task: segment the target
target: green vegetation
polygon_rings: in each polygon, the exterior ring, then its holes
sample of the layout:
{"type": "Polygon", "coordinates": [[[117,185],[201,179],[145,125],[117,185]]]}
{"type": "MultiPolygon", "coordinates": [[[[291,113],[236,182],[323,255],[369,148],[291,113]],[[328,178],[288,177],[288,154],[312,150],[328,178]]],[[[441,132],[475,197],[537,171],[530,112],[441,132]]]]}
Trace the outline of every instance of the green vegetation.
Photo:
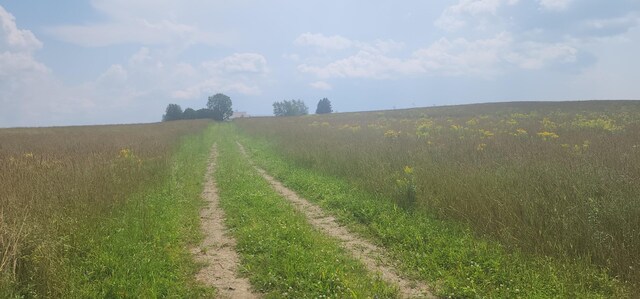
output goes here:
{"type": "MultiPolygon", "coordinates": [[[[200,239],[199,216],[203,178],[212,143],[218,142],[219,158],[215,175],[228,227],[237,240],[241,271],[265,297],[398,297],[398,290],[367,270],[332,239],[318,231],[265,181],[241,154],[234,140],[241,139],[253,160],[307,199],[314,201],[348,227],[385,249],[401,273],[429,284],[436,294],[444,297],[551,298],[623,298],[638,295],[640,288],[640,107],[640,101],[613,101],[605,102],[488,104],[362,113],[332,114],[286,118],[248,118],[213,126],[208,121],[177,121],[143,125],[18,129],[0,129],[0,297],[212,297],[216,291],[198,284],[194,277],[198,268],[187,248],[200,239]]],[[[200,113],[188,108],[191,116],[200,113]]]]}
{"type": "Polygon", "coordinates": [[[285,100],[281,102],[274,102],[273,105],[274,116],[299,116],[308,114],[308,108],[305,103],[301,100],[293,100],[289,101],[285,100]]]}
{"type": "Polygon", "coordinates": [[[602,297],[621,298],[626,296],[626,292],[621,284],[602,271],[584,261],[573,262],[564,260],[532,257],[518,252],[509,253],[501,246],[495,242],[479,239],[461,225],[447,221],[435,220],[430,215],[417,211],[409,212],[382,197],[368,193],[338,178],[300,167],[290,163],[276,152],[272,144],[251,139],[242,139],[252,151],[252,157],[291,188],[335,215],[352,229],[361,233],[389,250],[405,272],[416,278],[429,282],[439,296],[449,297],[550,298],[595,298],[602,297]]]}
{"type": "Polygon", "coordinates": [[[0,259],[0,297],[96,298],[101,297],[198,297],[212,292],[194,283],[194,274],[197,269],[186,246],[199,238],[199,210],[201,203],[202,180],[210,147],[215,136],[209,131],[203,135],[202,130],[210,123],[199,121],[140,125],[0,130],[0,207],[0,259]]]}
{"type": "Polygon", "coordinates": [[[296,190],[338,214],[342,220],[353,225],[390,250],[406,269],[435,284],[441,294],[514,297],[516,288],[525,296],[564,297],[624,297],[626,288],[637,292],[640,275],[640,199],[640,158],[640,102],[607,102],[490,104],[364,113],[354,113],[282,119],[244,119],[237,123],[249,136],[261,136],[272,144],[255,153],[263,165],[296,190]],[[287,162],[276,162],[287,156],[287,162]]]}
{"type": "Polygon", "coordinates": [[[183,112],[181,106],[176,104],[169,104],[166,109],[165,113],[162,118],[162,121],[172,121],[179,120],[185,118],[186,120],[186,116],[191,116],[195,115],[190,111],[194,109],[191,109],[187,114],[187,115],[183,116],[183,112]]]}
{"type": "Polygon", "coordinates": [[[396,290],[382,282],[364,269],[362,265],[346,254],[335,241],[315,230],[309,225],[303,215],[298,212],[265,181],[240,153],[234,141],[235,131],[232,126],[218,126],[220,133],[218,168],[215,175],[220,190],[221,204],[227,215],[227,224],[238,241],[237,248],[242,260],[243,273],[248,276],[254,287],[269,298],[317,298],[328,297],[341,298],[352,297],[361,298],[378,296],[383,297],[394,297],[396,290]]]}
{"type": "Polygon", "coordinates": [[[162,121],[189,120],[200,119],[212,119],[218,121],[224,121],[229,119],[233,114],[231,98],[221,93],[216,94],[208,97],[206,108],[195,110],[192,108],[187,108],[183,111],[180,105],[176,104],[168,104],[166,111],[162,118],[162,121]]]}
{"type": "Polygon", "coordinates": [[[324,98],[320,100],[317,105],[316,114],[325,114],[332,113],[333,111],[331,103],[327,98],[324,98]]]}
{"type": "Polygon", "coordinates": [[[217,121],[221,121],[228,120],[233,113],[232,107],[232,103],[231,98],[221,93],[218,93],[209,97],[207,104],[207,108],[212,111],[213,119],[217,121]]]}

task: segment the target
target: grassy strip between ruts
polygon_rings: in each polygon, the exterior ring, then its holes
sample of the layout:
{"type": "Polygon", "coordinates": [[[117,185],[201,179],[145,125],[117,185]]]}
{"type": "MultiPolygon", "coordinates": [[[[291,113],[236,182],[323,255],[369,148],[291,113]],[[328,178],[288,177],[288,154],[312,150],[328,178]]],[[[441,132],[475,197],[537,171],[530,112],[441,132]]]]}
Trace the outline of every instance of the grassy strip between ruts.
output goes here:
{"type": "Polygon", "coordinates": [[[241,154],[236,144],[233,126],[221,126],[221,140],[218,144],[219,154],[217,171],[215,175],[221,200],[221,204],[227,215],[226,223],[238,241],[237,248],[242,260],[242,272],[248,276],[255,289],[269,297],[308,298],[330,298],[397,297],[397,290],[365,270],[364,266],[346,254],[335,241],[315,230],[309,225],[303,215],[298,212],[265,181],[241,154]]]}
{"type": "Polygon", "coordinates": [[[106,220],[99,229],[97,235],[77,236],[86,240],[82,248],[71,249],[84,254],[72,255],[72,285],[68,291],[67,297],[98,298],[155,298],[159,297],[192,298],[213,296],[214,290],[197,284],[194,277],[198,268],[188,250],[189,244],[195,243],[201,236],[199,228],[199,211],[202,204],[201,193],[203,188],[202,183],[211,147],[216,137],[211,126],[202,133],[185,137],[174,157],[171,172],[164,176],[162,182],[139,194],[133,195],[114,218],[106,220]]]}
{"type": "Polygon", "coordinates": [[[317,203],[351,228],[386,248],[405,272],[412,276],[428,282],[439,296],[448,297],[537,298],[618,298],[629,297],[628,291],[617,281],[609,276],[605,271],[590,265],[585,261],[560,261],[556,259],[526,255],[516,252],[508,252],[495,242],[475,237],[468,229],[454,223],[435,220],[427,214],[409,212],[394,205],[391,200],[380,198],[349,185],[345,181],[294,165],[276,152],[275,147],[266,140],[242,137],[241,140],[254,160],[286,185],[308,199],[317,203]]]}

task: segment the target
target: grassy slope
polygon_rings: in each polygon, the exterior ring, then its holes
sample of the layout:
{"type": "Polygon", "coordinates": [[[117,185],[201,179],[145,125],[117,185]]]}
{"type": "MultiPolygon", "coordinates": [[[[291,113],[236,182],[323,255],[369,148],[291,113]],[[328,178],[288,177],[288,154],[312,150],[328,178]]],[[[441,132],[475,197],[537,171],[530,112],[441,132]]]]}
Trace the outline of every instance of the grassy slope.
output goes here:
{"type": "Polygon", "coordinates": [[[112,297],[127,298],[178,297],[191,298],[212,295],[212,291],[196,284],[193,278],[197,267],[186,247],[199,238],[199,210],[201,206],[202,179],[205,171],[210,147],[216,137],[210,128],[203,133],[185,138],[174,157],[171,175],[162,179],[162,183],[131,197],[127,203],[114,218],[105,220],[98,231],[88,231],[89,235],[76,236],[83,242],[76,242],[83,247],[71,249],[76,253],[71,255],[72,286],[68,289],[65,296],[74,297],[112,297]]]}
{"type": "Polygon", "coordinates": [[[234,140],[235,133],[232,126],[221,127],[221,140],[218,145],[219,150],[218,169],[215,175],[220,190],[221,204],[227,215],[227,224],[238,241],[237,249],[241,256],[243,270],[257,290],[264,293],[269,297],[307,298],[335,297],[339,298],[354,297],[395,297],[397,291],[366,272],[362,265],[348,256],[335,242],[312,228],[301,214],[275,192],[265,180],[249,165],[247,160],[240,154],[234,140]]]}
{"type": "Polygon", "coordinates": [[[531,298],[560,297],[575,298],[624,297],[628,296],[623,286],[603,271],[583,263],[570,263],[551,259],[534,257],[516,252],[508,253],[495,242],[477,239],[468,229],[452,223],[433,220],[430,216],[420,213],[409,213],[395,206],[390,200],[377,197],[346,183],[342,180],[294,165],[276,152],[274,146],[265,141],[244,137],[243,141],[256,161],[288,186],[307,198],[318,203],[353,229],[362,232],[365,236],[387,248],[407,273],[430,282],[440,296],[463,297],[499,297],[506,298],[527,297],[531,298]]]}

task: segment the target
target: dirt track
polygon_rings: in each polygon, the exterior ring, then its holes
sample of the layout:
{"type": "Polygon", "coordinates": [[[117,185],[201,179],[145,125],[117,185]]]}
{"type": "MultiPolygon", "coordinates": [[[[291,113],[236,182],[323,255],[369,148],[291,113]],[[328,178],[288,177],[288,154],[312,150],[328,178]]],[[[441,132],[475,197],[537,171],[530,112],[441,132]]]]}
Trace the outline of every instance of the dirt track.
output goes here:
{"type": "MultiPolygon", "coordinates": [[[[326,215],[320,207],[299,196],[294,192],[284,186],[278,181],[250,161],[256,170],[271,184],[274,189],[291,202],[300,211],[304,214],[309,222],[318,230],[340,241],[341,246],[364,264],[368,270],[374,273],[378,273],[382,279],[397,286],[403,298],[435,298],[429,291],[427,286],[419,282],[409,280],[399,275],[397,270],[392,265],[387,258],[383,250],[377,246],[348,231],[345,227],[340,225],[333,216],[326,215]]],[[[248,160],[249,158],[243,146],[238,142],[239,149],[248,160]]]]}
{"type": "Polygon", "coordinates": [[[235,249],[236,243],[234,239],[227,234],[227,230],[224,225],[225,214],[219,206],[219,199],[215,182],[213,176],[215,170],[217,154],[217,150],[215,144],[211,151],[211,155],[207,171],[205,177],[205,184],[202,197],[208,203],[201,211],[200,215],[201,221],[201,227],[205,237],[201,245],[193,250],[196,260],[206,264],[196,276],[198,280],[208,285],[212,285],[216,287],[218,291],[218,297],[223,298],[258,298],[259,296],[253,293],[249,281],[245,278],[241,278],[237,276],[238,272],[239,259],[235,249]]]}

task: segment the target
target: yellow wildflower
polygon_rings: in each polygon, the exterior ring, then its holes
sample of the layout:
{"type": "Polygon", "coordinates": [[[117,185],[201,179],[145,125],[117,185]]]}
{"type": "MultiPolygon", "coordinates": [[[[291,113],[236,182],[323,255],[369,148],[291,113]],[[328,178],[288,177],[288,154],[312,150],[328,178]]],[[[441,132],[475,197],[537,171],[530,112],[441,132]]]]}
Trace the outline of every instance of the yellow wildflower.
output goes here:
{"type": "Polygon", "coordinates": [[[129,149],[121,149],[119,153],[119,157],[124,158],[129,158],[131,155],[131,150],[129,149]]]}
{"type": "Polygon", "coordinates": [[[510,119],[506,121],[505,124],[512,126],[514,126],[518,124],[518,122],[514,119],[510,119]]]}
{"type": "Polygon", "coordinates": [[[388,130],[384,133],[384,137],[387,138],[394,139],[399,137],[401,133],[401,131],[388,130]]]}
{"type": "Polygon", "coordinates": [[[557,124],[549,119],[550,118],[546,117],[541,121],[541,125],[542,124],[544,129],[549,130],[553,130],[557,128],[557,124]]]}
{"type": "Polygon", "coordinates": [[[520,136],[527,135],[527,131],[521,128],[517,128],[519,129],[516,129],[516,134],[515,132],[514,136],[520,136]]]}
{"type": "Polygon", "coordinates": [[[546,131],[545,131],[543,132],[537,133],[538,136],[545,140],[556,139],[560,137],[555,133],[546,131]]]}
{"type": "Polygon", "coordinates": [[[481,130],[478,131],[482,134],[481,138],[489,138],[494,136],[494,133],[490,131],[481,129],[481,130]]]}
{"type": "Polygon", "coordinates": [[[405,166],[404,169],[404,173],[408,175],[414,174],[413,173],[413,168],[409,166],[405,166]]]}

